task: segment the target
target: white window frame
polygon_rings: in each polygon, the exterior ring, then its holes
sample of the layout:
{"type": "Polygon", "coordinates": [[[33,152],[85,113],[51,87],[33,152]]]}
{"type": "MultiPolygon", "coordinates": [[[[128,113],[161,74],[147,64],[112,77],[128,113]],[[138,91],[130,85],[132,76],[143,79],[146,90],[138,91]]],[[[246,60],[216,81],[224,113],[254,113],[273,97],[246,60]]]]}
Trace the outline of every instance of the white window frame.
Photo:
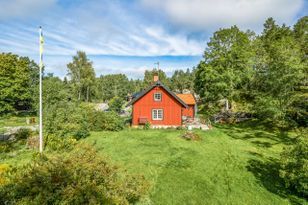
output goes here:
{"type": "Polygon", "coordinates": [[[161,92],[155,92],[153,95],[154,95],[154,101],[162,101],[162,93],[161,92]],[[159,96],[159,97],[158,96],[159,96]],[[157,98],[158,97],[158,98],[157,98]]]}
{"type": "Polygon", "coordinates": [[[152,109],[152,120],[163,120],[163,109],[152,109]]]}

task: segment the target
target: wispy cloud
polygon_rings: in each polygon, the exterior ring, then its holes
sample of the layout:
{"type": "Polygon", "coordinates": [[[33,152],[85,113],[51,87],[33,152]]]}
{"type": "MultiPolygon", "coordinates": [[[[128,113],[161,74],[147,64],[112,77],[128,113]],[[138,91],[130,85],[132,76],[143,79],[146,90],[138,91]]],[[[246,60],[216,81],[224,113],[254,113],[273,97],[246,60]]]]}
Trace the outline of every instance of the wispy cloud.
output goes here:
{"type": "Polygon", "coordinates": [[[210,0],[140,0],[141,4],[143,4],[145,8],[164,13],[172,23],[176,24],[181,27],[185,27],[189,29],[198,30],[208,30],[215,29],[226,26],[238,25],[243,28],[249,28],[260,29],[265,19],[269,17],[273,17],[281,23],[292,23],[295,18],[304,5],[304,0],[218,0],[214,1],[210,0]]]}
{"type": "Polygon", "coordinates": [[[139,76],[143,69],[152,67],[153,62],[164,59],[155,56],[173,56],[165,59],[166,71],[194,66],[199,60],[189,60],[189,57],[201,56],[212,31],[217,28],[236,24],[243,28],[261,29],[264,21],[267,17],[272,16],[280,22],[293,23],[300,13],[302,15],[304,6],[303,0],[219,0],[215,1],[207,0],[86,0],[0,0],[0,52],[11,52],[32,57],[38,61],[38,26],[42,25],[45,38],[45,63],[48,72],[54,72],[62,77],[66,72],[66,64],[71,60],[70,56],[75,54],[77,50],[82,50],[91,56],[98,74],[112,72],[123,72],[131,76],[139,76]],[[131,58],[123,58],[127,55],[131,58]]]}
{"type": "Polygon", "coordinates": [[[22,18],[27,17],[25,18],[33,17],[37,16],[41,14],[47,9],[49,9],[56,4],[56,0],[0,0],[0,22],[9,19],[13,18],[14,19],[22,18]]]}

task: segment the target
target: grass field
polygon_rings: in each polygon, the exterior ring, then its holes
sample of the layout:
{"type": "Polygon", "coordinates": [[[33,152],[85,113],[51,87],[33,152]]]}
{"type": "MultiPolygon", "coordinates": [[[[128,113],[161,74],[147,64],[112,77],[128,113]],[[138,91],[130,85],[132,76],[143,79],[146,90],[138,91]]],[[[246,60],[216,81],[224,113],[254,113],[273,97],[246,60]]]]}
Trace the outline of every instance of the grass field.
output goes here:
{"type": "MultiPolygon", "coordinates": [[[[7,117],[0,117],[0,129],[3,129],[3,127],[9,127],[22,126],[26,126],[27,124],[27,119],[33,118],[35,116],[11,116],[7,117]]],[[[38,122],[38,118],[36,116],[35,119],[36,123],[38,122]]]]}
{"type": "MultiPolygon", "coordinates": [[[[292,142],[294,135],[270,131],[266,131],[261,127],[244,124],[245,125],[219,126],[209,131],[195,130],[202,137],[202,141],[186,141],[179,136],[186,131],[180,130],[144,130],[128,129],[118,132],[94,132],[83,141],[94,145],[100,153],[107,156],[116,164],[132,173],[143,174],[151,183],[151,188],[147,197],[140,204],[160,204],[164,205],[173,204],[220,205],[265,205],[308,204],[304,199],[295,197],[285,190],[277,174],[278,167],[277,159],[284,146],[292,142]]],[[[29,162],[34,151],[26,149],[24,144],[20,143],[15,145],[15,151],[0,155],[0,164],[5,163],[14,166],[29,162]]]]}
{"type": "Polygon", "coordinates": [[[95,145],[101,153],[108,155],[111,159],[134,173],[144,174],[151,182],[152,186],[148,199],[144,200],[152,204],[205,204],[214,205],[218,204],[257,205],[307,204],[304,199],[300,199],[288,194],[277,176],[277,164],[275,160],[285,145],[291,141],[292,137],[282,134],[272,133],[252,128],[237,126],[221,126],[210,131],[197,131],[202,137],[202,141],[187,141],[179,137],[184,131],[172,130],[127,130],[119,132],[94,132],[86,141],[95,145]]]}

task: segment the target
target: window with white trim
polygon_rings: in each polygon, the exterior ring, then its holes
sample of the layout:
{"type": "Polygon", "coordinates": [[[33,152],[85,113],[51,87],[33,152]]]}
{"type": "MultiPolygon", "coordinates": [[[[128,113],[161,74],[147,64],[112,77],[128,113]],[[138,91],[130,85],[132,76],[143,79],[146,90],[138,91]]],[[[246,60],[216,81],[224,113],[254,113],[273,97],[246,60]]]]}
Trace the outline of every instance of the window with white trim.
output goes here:
{"type": "Polygon", "coordinates": [[[152,112],[152,120],[163,120],[163,109],[153,109],[152,112]]]}
{"type": "Polygon", "coordinates": [[[156,92],[155,94],[154,92],[154,101],[161,101],[162,97],[162,94],[160,92],[156,92]]]}

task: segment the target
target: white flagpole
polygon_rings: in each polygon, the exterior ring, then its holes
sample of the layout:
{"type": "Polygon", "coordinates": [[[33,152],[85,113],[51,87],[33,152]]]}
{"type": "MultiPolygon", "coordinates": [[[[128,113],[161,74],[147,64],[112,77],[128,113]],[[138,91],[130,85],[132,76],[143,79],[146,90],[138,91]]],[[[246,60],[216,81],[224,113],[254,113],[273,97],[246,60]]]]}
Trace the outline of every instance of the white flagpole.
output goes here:
{"type": "Polygon", "coordinates": [[[43,122],[42,115],[42,69],[43,65],[42,52],[42,33],[42,29],[40,26],[39,31],[39,39],[40,44],[39,65],[39,100],[39,150],[41,154],[43,151],[43,131],[42,120],[43,122]]]}

